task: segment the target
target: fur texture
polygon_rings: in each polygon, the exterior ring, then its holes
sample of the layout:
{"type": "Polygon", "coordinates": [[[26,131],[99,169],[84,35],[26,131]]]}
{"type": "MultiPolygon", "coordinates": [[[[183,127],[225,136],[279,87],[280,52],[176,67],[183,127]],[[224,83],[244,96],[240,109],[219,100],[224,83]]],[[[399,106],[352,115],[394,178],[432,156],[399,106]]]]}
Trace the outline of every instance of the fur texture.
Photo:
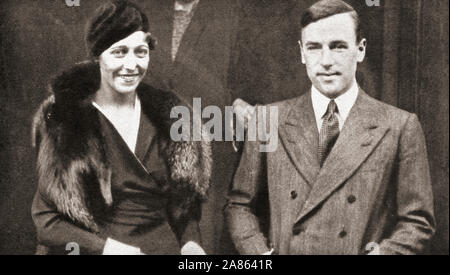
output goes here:
{"type": "MultiPolygon", "coordinates": [[[[55,205],[56,209],[75,223],[97,232],[96,217],[104,212],[94,213],[92,209],[107,209],[113,202],[111,191],[111,171],[106,155],[103,138],[95,110],[90,103],[92,97],[100,86],[100,70],[97,62],[89,62],[80,63],[56,76],[50,84],[51,96],[42,103],[33,120],[33,145],[38,148],[38,157],[37,166],[39,181],[39,191],[55,205]]],[[[175,119],[170,119],[170,112],[173,106],[189,106],[181,101],[176,94],[155,89],[142,83],[137,89],[142,105],[143,112],[153,121],[169,142],[165,155],[169,163],[171,191],[177,200],[174,218],[182,220],[190,214],[190,210],[198,207],[198,202],[206,197],[211,175],[211,148],[209,142],[201,142],[187,141],[175,142],[170,139],[170,128],[175,119]],[[179,193],[183,194],[181,199],[179,193]]]]}

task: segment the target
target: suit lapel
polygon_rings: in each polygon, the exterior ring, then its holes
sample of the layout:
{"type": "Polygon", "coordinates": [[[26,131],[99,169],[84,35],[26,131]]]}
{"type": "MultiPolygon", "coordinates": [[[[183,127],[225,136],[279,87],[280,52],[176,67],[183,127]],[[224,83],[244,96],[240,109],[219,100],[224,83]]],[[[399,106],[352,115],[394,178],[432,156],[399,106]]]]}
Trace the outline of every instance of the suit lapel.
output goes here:
{"type": "Polygon", "coordinates": [[[369,103],[370,99],[361,89],[359,95],[353,107],[337,141],[320,171],[309,197],[297,219],[298,222],[327,198],[351,176],[367,158],[376,147],[389,129],[377,121],[377,112],[373,104],[369,103]]]}
{"type": "Polygon", "coordinates": [[[280,136],[291,159],[299,172],[310,185],[314,183],[319,172],[320,167],[317,155],[318,137],[318,131],[311,100],[311,94],[310,92],[299,98],[299,101],[291,109],[284,124],[280,125],[280,136]]]}

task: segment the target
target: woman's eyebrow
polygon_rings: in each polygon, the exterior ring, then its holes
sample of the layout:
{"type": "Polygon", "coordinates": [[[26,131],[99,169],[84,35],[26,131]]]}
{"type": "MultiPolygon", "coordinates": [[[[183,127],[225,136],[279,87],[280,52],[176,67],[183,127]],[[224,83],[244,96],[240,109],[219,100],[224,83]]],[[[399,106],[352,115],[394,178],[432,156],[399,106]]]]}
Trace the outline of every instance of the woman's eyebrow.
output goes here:
{"type": "Polygon", "coordinates": [[[120,46],[111,47],[111,50],[116,49],[126,49],[129,47],[122,45],[118,45],[120,46]]]}
{"type": "MultiPolygon", "coordinates": [[[[123,45],[117,45],[119,46],[111,47],[110,50],[121,49],[129,49],[130,47],[123,45]]],[[[143,43],[143,44],[138,45],[135,47],[130,49],[140,48],[138,47],[144,47],[149,48],[148,44],[147,43],[143,43]]]]}

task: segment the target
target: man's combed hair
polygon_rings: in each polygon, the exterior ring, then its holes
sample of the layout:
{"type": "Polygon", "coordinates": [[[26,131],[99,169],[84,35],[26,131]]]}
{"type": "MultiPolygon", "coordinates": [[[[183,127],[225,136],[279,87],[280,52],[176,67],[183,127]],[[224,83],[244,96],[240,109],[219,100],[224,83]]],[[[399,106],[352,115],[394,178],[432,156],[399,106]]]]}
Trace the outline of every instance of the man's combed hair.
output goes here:
{"type": "Polygon", "coordinates": [[[357,42],[360,42],[362,38],[362,35],[359,16],[355,9],[352,6],[341,0],[321,0],[316,3],[307,9],[302,16],[301,23],[301,29],[303,29],[310,24],[318,21],[325,18],[330,17],[334,15],[346,13],[350,13],[355,22],[356,30],[357,42]]]}

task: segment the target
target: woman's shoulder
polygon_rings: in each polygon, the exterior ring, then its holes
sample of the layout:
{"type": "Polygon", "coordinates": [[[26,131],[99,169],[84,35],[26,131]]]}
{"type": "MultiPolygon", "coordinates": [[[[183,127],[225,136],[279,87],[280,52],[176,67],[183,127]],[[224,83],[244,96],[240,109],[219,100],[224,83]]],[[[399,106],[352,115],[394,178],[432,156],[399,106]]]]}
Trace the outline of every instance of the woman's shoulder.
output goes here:
{"type": "Polygon", "coordinates": [[[33,116],[32,123],[32,135],[31,133],[32,141],[32,146],[35,147],[38,145],[39,141],[39,139],[38,141],[40,135],[45,129],[48,121],[52,119],[52,110],[55,103],[55,99],[54,95],[49,95],[46,99],[42,101],[37,110],[34,114],[33,116]]]}
{"type": "Polygon", "coordinates": [[[190,105],[177,91],[173,90],[168,90],[158,89],[146,83],[142,82],[138,87],[137,92],[141,100],[145,103],[160,107],[167,106],[169,107],[180,106],[180,105],[185,106],[191,109],[190,105]]]}

